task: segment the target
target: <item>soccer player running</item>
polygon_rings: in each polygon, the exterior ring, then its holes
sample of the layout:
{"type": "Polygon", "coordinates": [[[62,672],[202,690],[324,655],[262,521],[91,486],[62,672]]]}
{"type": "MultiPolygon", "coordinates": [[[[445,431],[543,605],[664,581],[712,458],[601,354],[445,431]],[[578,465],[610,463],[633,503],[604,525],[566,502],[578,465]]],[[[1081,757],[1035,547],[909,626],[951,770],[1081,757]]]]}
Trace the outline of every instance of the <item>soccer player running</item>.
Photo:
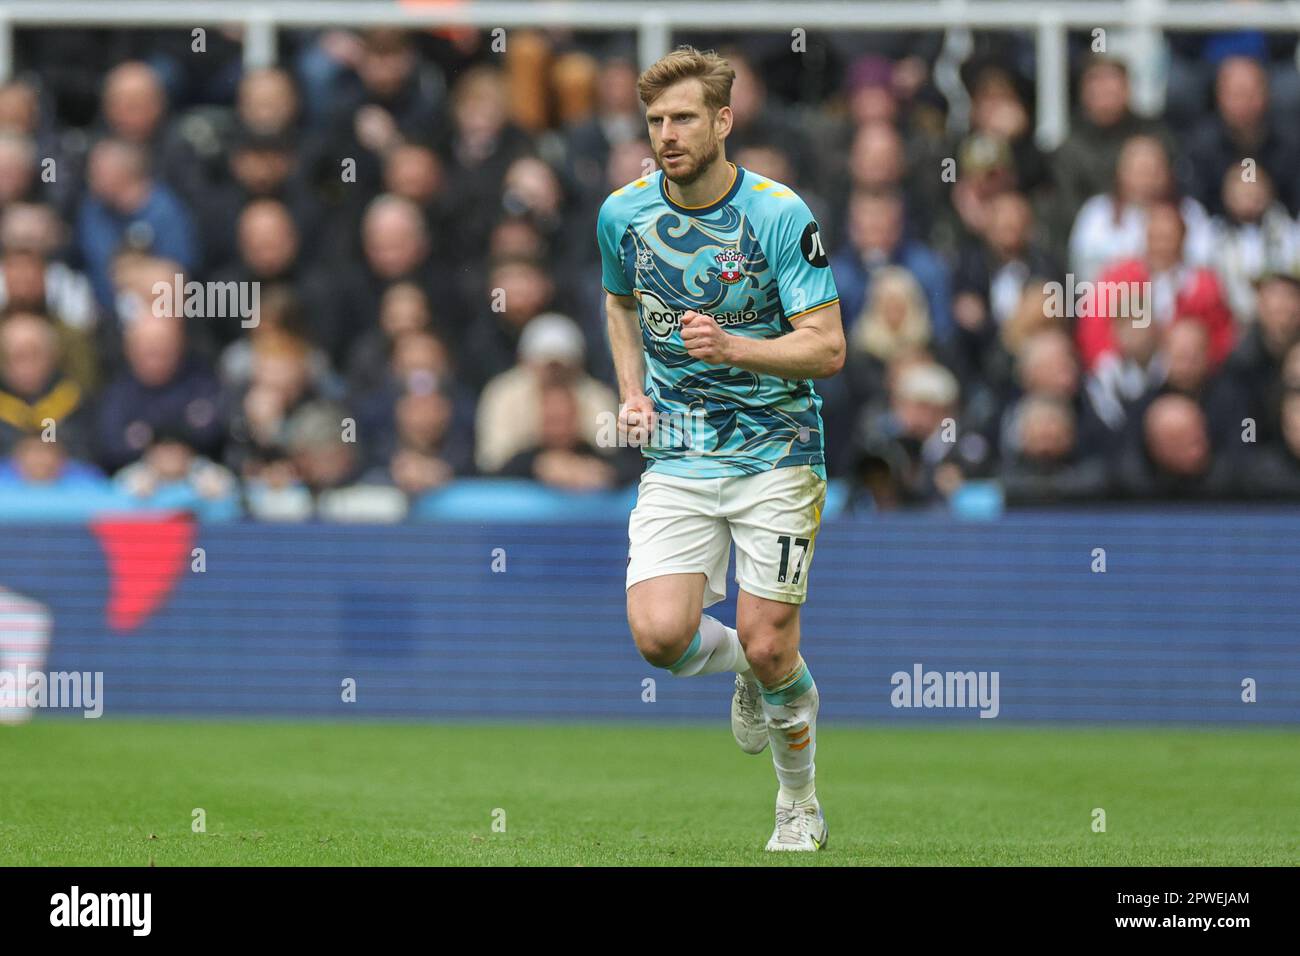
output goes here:
{"type": "Polygon", "coordinates": [[[843,366],[845,348],[838,299],[818,227],[805,203],[788,187],[727,162],[723,145],[734,122],[729,104],[734,72],[722,57],[682,46],[647,69],[637,82],[659,171],[618,189],[604,202],[597,223],[609,333],[621,398],[619,429],[648,459],[630,521],[626,585],[629,627],[645,660],[678,676],[735,672],[731,729],[742,751],[756,755],[770,744],[778,782],[775,828],[766,850],[814,851],[826,845],[827,827],[814,789],[818,691],[800,651],[799,609],[804,601],[826,487],[820,405],[810,379],[834,376],[843,366]],[[702,612],[724,598],[731,542],[737,551],[737,629],[702,612]]]}

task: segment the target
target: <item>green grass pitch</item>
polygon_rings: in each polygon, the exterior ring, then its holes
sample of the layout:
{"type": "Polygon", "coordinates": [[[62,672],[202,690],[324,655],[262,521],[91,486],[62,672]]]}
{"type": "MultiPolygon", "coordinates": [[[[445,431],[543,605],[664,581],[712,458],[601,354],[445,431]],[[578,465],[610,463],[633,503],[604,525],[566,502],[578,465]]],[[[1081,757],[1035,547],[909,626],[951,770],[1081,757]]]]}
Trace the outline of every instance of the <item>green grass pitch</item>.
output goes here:
{"type": "Polygon", "coordinates": [[[724,713],[715,726],[622,724],[568,725],[218,722],[40,719],[22,727],[0,728],[0,854],[5,865],[908,865],[1294,865],[1300,861],[1300,734],[1289,730],[1239,730],[982,727],[903,728],[832,726],[819,727],[818,789],[830,826],[830,847],[820,854],[764,854],[776,789],[769,753],[750,758],[734,747],[724,713]],[[1092,832],[1093,808],[1106,812],[1106,833],[1092,832]],[[191,831],[195,808],[206,813],[206,833],[191,831]]]}

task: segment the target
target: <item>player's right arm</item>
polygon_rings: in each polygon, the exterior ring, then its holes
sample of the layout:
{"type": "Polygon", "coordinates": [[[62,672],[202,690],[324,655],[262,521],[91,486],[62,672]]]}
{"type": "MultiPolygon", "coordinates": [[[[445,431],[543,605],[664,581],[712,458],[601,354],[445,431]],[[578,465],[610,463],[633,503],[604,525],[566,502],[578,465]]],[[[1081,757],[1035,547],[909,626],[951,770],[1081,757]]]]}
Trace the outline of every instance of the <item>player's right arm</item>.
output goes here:
{"type": "Polygon", "coordinates": [[[636,301],[633,296],[620,296],[606,291],[607,330],[615,367],[620,398],[619,429],[631,444],[642,444],[654,422],[653,402],[644,392],[645,369],[642,338],[636,301]]]}
{"type": "Polygon", "coordinates": [[[629,444],[646,444],[654,422],[653,402],[644,392],[645,372],[644,354],[638,309],[631,282],[624,265],[623,241],[626,235],[627,223],[619,198],[624,190],[618,190],[603,203],[598,215],[596,233],[602,264],[602,282],[606,295],[607,331],[616,371],[620,400],[618,428],[620,433],[629,444]]]}

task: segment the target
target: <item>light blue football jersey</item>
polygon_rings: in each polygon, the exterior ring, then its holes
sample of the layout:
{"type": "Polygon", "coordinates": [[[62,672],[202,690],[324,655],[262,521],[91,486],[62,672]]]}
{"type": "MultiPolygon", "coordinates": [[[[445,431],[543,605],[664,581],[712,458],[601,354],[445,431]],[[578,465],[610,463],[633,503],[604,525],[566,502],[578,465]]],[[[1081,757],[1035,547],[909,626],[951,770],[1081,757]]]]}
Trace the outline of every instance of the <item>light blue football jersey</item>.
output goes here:
{"type": "Polygon", "coordinates": [[[809,379],[791,379],[698,361],[686,352],[680,337],[680,318],[687,309],[711,315],[725,332],[755,338],[774,338],[794,330],[790,320],[836,302],[838,297],[819,229],[806,204],[790,188],[734,165],[734,179],[724,195],[706,206],[685,208],[668,197],[661,170],[614,191],[602,205],[596,225],[606,292],[637,299],[645,354],[647,395],[652,399],[661,423],[643,450],[650,471],[700,478],[755,474],[779,467],[808,464],[825,478],[821,401],[809,379]]]}

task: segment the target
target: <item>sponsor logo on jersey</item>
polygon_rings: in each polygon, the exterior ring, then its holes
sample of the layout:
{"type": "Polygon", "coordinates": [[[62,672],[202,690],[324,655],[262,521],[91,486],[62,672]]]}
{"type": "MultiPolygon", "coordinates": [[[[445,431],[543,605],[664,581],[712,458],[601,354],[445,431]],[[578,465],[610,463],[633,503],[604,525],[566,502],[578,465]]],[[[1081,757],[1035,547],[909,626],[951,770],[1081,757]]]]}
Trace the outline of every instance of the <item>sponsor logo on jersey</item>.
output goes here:
{"type": "MultiPolygon", "coordinates": [[[[686,309],[676,309],[669,306],[654,294],[644,290],[637,290],[636,295],[643,324],[656,339],[668,339],[679,328],[686,309]]],[[[755,321],[760,317],[758,311],[753,309],[708,313],[720,327],[736,326],[755,321]]]]}
{"type": "Polygon", "coordinates": [[[828,266],[828,260],[816,222],[811,220],[805,228],[801,237],[800,245],[803,258],[813,266],[819,268],[824,268],[828,266]]]}

